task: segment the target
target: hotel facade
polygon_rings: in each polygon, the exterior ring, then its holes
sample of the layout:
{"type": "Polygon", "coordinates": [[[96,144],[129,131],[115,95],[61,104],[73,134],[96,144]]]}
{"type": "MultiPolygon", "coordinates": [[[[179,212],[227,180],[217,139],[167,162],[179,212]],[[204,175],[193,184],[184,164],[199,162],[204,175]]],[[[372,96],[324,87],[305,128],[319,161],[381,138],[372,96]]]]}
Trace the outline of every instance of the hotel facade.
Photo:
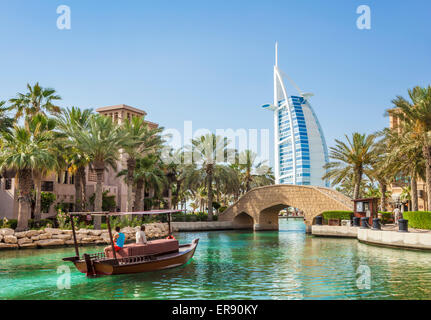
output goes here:
{"type": "MultiPolygon", "coordinates": [[[[42,213],[42,218],[46,218],[55,216],[55,205],[62,203],[66,205],[73,211],[75,200],[74,174],[70,174],[67,170],[60,173],[50,172],[43,179],[41,185],[43,192],[48,192],[53,193],[56,197],[55,203],[50,208],[49,212],[42,213]]],[[[117,174],[122,170],[127,168],[127,155],[122,153],[117,164],[117,172],[110,167],[105,171],[103,181],[103,190],[109,196],[114,196],[118,211],[126,212],[127,194],[127,185],[123,177],[118,177],[117,174]]],[[[0,175],[0,218],[17,219],[18,213],[18,193],[14,173],[0,175]]],[[[145,111],[126,105],[123,104],[99,108],[95,111],[102,115],[107,116],[112,118],[114,122],[120,124],[125,121],[129,121],[134,116],[143,117],[147,114],[145,111]]],[[[86,169],[86,185],[85,192],[87,200],[95,193],[97,179],[95,171],[88,166],[86,169]]],[[[145,190],[145,198],[153,197],[153,190],[145,190]]],[[[150,128],[157,128],[158,124],[144,120],[150,128]]]]}
{"type": "Polygon", "coordinates": [[[274,70],[274,103],[261,106],[265,109],[274,112],[274,169],[276,184],[310,185],[328,187],[330,182],[321,180],[325,173],[324,165],[328,162],[328,151],[323,131],[316,115],[310,103],[311,93],[302,93],[293,81],[278,68],[278,60],[277,43],[274,70]],[[284,78],[289,79],[298,91],[298,95],[288,95],[284,82],[284,78]]]}

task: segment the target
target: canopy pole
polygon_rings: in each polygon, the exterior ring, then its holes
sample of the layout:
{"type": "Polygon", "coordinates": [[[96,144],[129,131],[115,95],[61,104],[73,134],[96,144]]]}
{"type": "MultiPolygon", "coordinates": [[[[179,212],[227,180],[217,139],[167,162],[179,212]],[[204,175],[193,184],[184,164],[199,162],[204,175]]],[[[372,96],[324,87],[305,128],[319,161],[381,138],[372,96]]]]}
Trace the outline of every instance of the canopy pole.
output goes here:
{"type": "Polygon", "coordinates": [[[74,242],[75,252],[78,259],[79,257],[79,253],[78,244],[77,242],[75,228],[73,216],[70,216],[69,214],[71,221],[72,231],[74,242]]]}
{"type": "Polygon", "coordinates": [[[114,245],[112,233],[111,228],[110,222],[110,218],[108,214],[106,215],[106,219],[108,230],[109,235],[111,243],[111,247],[113,251],[113,255],[115,260],[116,260],[117,264],[118,262],[114,245]]]}

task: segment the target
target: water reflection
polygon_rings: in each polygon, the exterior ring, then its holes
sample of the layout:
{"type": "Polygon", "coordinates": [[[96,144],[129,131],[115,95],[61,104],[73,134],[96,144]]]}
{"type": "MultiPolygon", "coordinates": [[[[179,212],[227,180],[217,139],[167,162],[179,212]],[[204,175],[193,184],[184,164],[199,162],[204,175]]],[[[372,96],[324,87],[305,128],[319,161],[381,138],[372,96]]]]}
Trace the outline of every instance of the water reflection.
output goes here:
{"type": "MultiPolygon", "coordinates": [[[[199,299],[407,299],[431,299],[431,275],[430,271],[431,253],[375,247],[359,243],[353,239],[317,238],[305,235],[305,227],[302,220],[280,219],[280,232],[221,231],[185,233],[176,235],[182,244],[196,238],[201,238],[194,258],[187,264],[178,268],[156,272],[108,277],[87,278],[71,267],[72,289],[59,291],[56,287],[56,268],[64,263],[60,258],[73,254],[73,248],[0,252],[0,298],[5,299],[199,299]],[[356,271],[359,265],[368,265],[371,271],[371,290],[359,290],[356,284],[357,276],[356,271]]],[[[86,251],[99,252],[100,247],[87,247],[86,251]]]]}

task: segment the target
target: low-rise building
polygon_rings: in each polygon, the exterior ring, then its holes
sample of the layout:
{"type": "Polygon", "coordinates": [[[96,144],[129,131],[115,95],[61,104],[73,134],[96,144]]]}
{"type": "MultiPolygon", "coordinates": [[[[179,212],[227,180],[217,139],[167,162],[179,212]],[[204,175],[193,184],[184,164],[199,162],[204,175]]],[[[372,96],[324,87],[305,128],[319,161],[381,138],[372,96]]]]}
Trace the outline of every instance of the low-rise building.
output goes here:
{"type": "MultiPolygon", "coordinates": [[[[74,175],[70,174],[68,170],[59,174],[52,171],[42,179],[41,188],[41,192],[50,192],[56,195],[55,203],[50,208],[50,212],[42,215],[42,218],[55,215],[55,205],[62,203],[69,207],[69,210],[73,210],[75,199],[74,175]]],[[[108,196],[114,196],[118,210],[123,212],[126,211],[127,193],[127,186],[123,177],[117,177],[118,172],[127,168],[127,154],[121,154],[119,162],[117,166],[117,172],[110,168],[104,173],[103,192],[107,191],[108,196]]],[[[17,219],[18,213],[18,203],[17,199],[18,195],[17,188],[13,172],[5,172],[0,178],[0,218],[17,219]]],[[[103,107],[96,109],[99,114],[112,117],[115,122],[120,124],[127,119],[129,120],[134,116],[146,116],[146,112],[142,110],[122,104],[111,106],[103,107]]],[[[87,202],[95,192],[97,179],[95,172],[88,166],[86,169],[86,186],[85,191],[87,202]]],[[[146,121],[150,128],[155,128],[159,125],[152,122],[146,121]]],[[[151,197],[153,192],[148,192],[145,197],[151,197]]]]}

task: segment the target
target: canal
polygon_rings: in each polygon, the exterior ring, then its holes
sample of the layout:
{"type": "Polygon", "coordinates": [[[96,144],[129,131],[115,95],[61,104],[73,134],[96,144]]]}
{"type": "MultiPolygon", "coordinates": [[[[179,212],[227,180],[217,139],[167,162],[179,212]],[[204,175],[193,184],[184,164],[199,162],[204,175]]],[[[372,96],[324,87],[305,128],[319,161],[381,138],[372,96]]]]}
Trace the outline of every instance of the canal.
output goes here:
{"type": "MultiPolygon", "coordinates": [[[[73,264],[61,261],[62,257],[74,255],[74,248],[6,251],[0,252],[0,299],[431,299],[431,253],[376,247],[362,244],[353,239],[317,238],[305,234],[305,226],[301,220],[280,219],[280,232],[221,231],[182,233],[176,235],[181,243],[189,242],[194,238],[201,238],[194,257],[187,265],[173,269],[149,273],[88,278],[75,270],[73,264]],[[70,267],[70,289],[57,289],[58,267],[64,270],[70,267]]],[[[98,252],[103,247],[86,247],[87,251],[98,252]]]]}

